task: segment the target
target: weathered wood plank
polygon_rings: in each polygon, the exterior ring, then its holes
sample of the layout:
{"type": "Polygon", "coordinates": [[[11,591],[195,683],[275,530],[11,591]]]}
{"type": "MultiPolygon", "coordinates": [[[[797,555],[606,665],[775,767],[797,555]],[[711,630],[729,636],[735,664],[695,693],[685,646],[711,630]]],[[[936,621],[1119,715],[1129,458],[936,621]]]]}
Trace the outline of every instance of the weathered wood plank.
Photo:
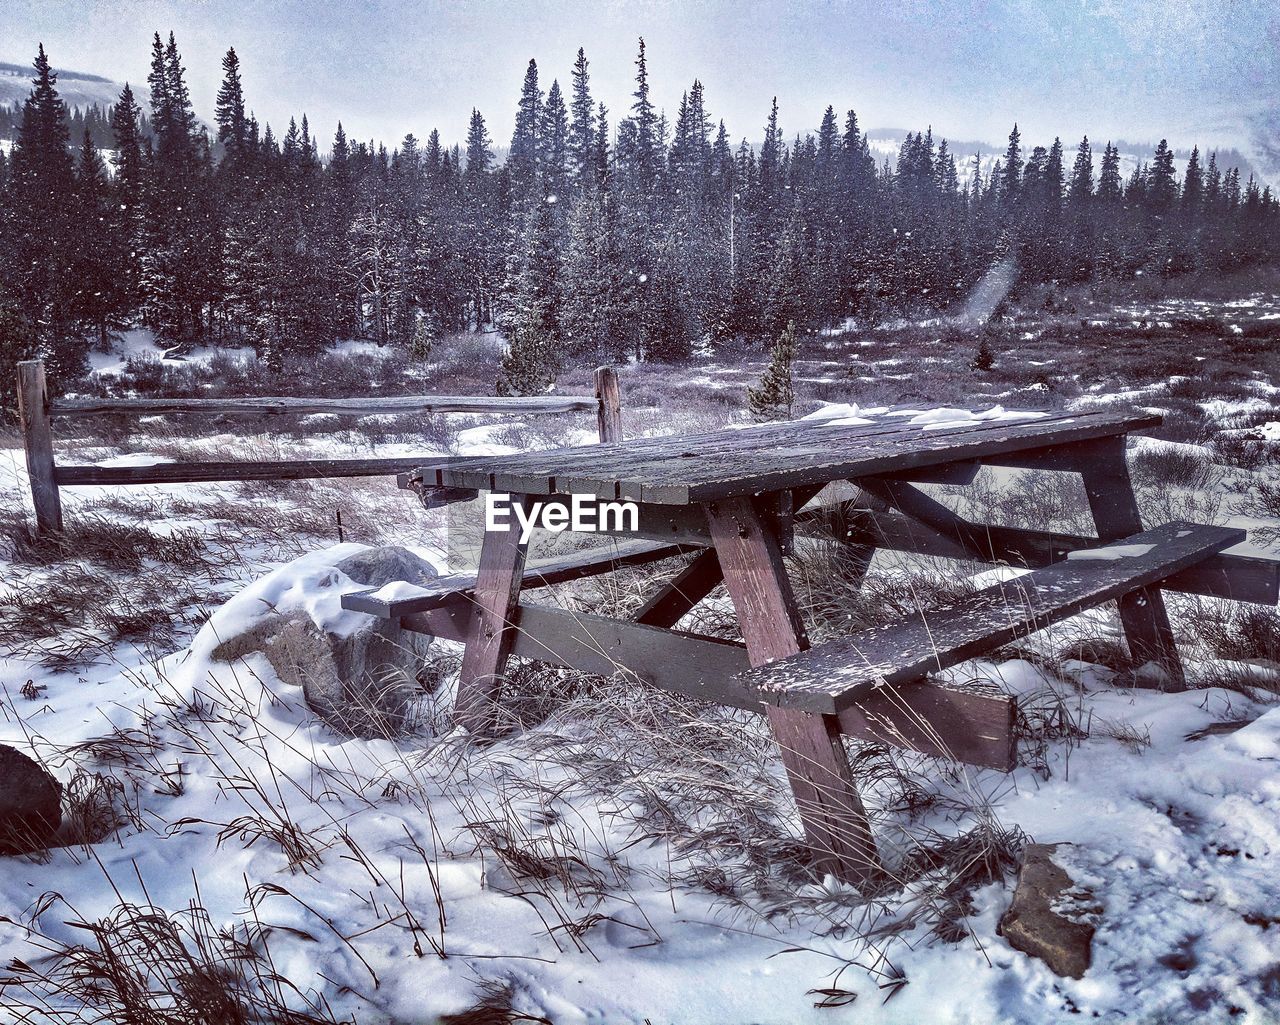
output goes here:
{"type": "MultiPolygon", "coordinates": [[[[1116,438],[1099,447],[1094,457],[1079,468],[1099,539],[1108,541],[1139,532],[1142,528],[1140,513],[1127,466],[1124,438],[1116,438]]],[[[1162,595],[1158,587],[1150,587],[1119,596],[1119,612],[1131,655],[1139,665],[1154,661],[1168,678],[1164,683],[1172,689],[1183,689],[1187,684],[1162,595]]]]}
{"type": "Polygon", "coordinates": [[[399,458],[326,459],[281,461],[179,462],[134,466],[118,466],[68,465],[55,467],[54,477],[59,486],[98,485],[132,485],[255,480],[285,480],[386,476],[411,471],[421,464],[422,457],[399,458]]]}
{"type": "Polygon", "coordinates": [[[517,603],[528,546],[520,541],[521,528],[513,516],[507,530],[488,530],[484,535],[472,598],[475,609],[462,660],[455,710],[455,721],[474,733],[483,735],[491,731],[497,717],[496,700],[513,638],[512,613],[517,603]]]}
{"type": "MultiPolygon", "coordinates": [[[[511,655],[605,676],[624,674],[673,693],[761,713],[767,710],[758,693],[735,677],[751,668],[745,647],[737,643],[522,602],[515,611],[511,655]]],[[[870,704],[865,715],[856,708],[844,712],[836,721],[842,732],[858,739],[901,746],[935,756],[952,757],[972,765],[1008,770],[1014,747],[1011,699],[1006,696],[980,694],[918,680],[896,689],[897,698],[870,704]]],[[[466,641],[473,607],[457,603],[404,617],[401,622],[407,629],[455,641],[466,641]]]]}
{"type": "MultiPolygon", "coordinates": [[[[854,883],[867,883],[881,872],[881,865],[862,801],[855,787],[835,719],[772,706],[767,713],[789,777],[809,845],[820,867],[854,883]]],[[[756,667],[793,655],[809,646],[787,579],[778,542],[750,500],[737,498],[709,505],[706,512],[726,586],[734,602],[751,664],[756,667]]]]}
{"type": "Polygon", "coordinates": [[[983,590],[957,604],[854,635],[745,674],[743,680],[760,688],[764,700],[817,713],[838,714],[879,686],[900,684],[952,666],[1082,611],[1152,585],[1242,540],[1243,530],[1173,522],[1106,546],[1152,545],[1151,551],[1108,560],[1065,561],[983,590]]]}
{"type": "Polygon", "coordinates": [[[516,629],[511,654],[608,677],[620,674],[690,697],[763,713],[766,709],[757,696],[735,678],[735,673],[750,666],[745,647],[735,642],[521,602],[515,615],[516,629]]]}
{"type": "Polygon", "coordinates": [[[62,511],[54,460],[46,380],[43,363],[38,360],[18,362],[18,403],[20,424],[36,521],[36,535],[44,535],[61,532],[63,528],[62,511]]]}
{"type": "Polygon", "coordinates": [[[429,482],[450,486],[491,488],[541,494],[562,490],[664,504],[684,504],[878,474],[900,474],[928,467],[974,461],[1001,453],[1083,440],[1148,428],[1161,422],[1157,415],[1110,413],[1057,414],[1027,421],[986,421],[934,429],[900,423],[892,425],[816,426],[805,423],[767,431],[723,431],[695,438],[641,439],[589,451],[571,450],[423,465],[429,482]]]}
{"type": "Polygon", "coordinates": [[[1110,458],[1115,448],[1111,438],[1101,438],[1093,441],[1050,445],[1046,447],[996,455],[985,460],[988,464],[1014,468],[1051,470],[1065,472],[1078,472],[1082,465],[1097,458],[1110,458]]]}
{"type": "Polygon", "coordinates": [[[1016,704],[1012,696],[984,694],[917,681],[875,689],[837,714],[842,734],[857,739],[894,746],[960,762],[1009,772],[1016,766],[1016,740],[1014,730],[1016,704]]]}
{"type": "Polygon", "coordinates": [[[511,397],[420,395],[416,396],[369,396],[338,398],[308,397],[277,397],[62,399],[51,403],[50,414],[59,417],[77,417],[107,414],[143,415],[183,414],[300,415],[322,413],[353,416],[436,413],[505,413],[516,414],[590,412],[597,409],[597,400],[590,396],[543,396],[511,397]]]}
{"type": "Polygon", "coordinates": [[[920,483],[941,484],[955,486],[967,486],[975,480],[982,464],[977,460],[946,463],[887,473],[880,475],[887,479],[920,483]]]}
{"type": "MultiPolygon", "coordinates": [[[[805,421],[780,426],[776,431],[724,431],[697,439],[675,439],[689,443],[651,454],[639,449],[626,453],[626,458],[606,465],[609,476],[620,482],[622,496],[630,499],[673,502],[678,499],[663,495],[664,489],[702,481],[718,481],[745,471],[764,476],[800,462],[811,463],[846,456],[870,457],[882,451],[895,451],[902,445],[929,439],[933,446],[942,440],[1010,427],[1008,423],[984,422],[930,429],[900,419],[867,425],[816,425],[805,421]]],[[[1023,423],[1042,426],[1078,419],[1061,414],[1023,423]]],[[[898,473],[918,468],[891,462],[874,471],[898,473]]],[[[764,483],[756,490],[779,490],[796,484],[785,480],[778,483],[764,483]]],[[[931,460],[929,465],[958,461],[942,458],[931,460]]]]}
{"type": "MultiPolygon", "coordinates": [[[[625,566],[639,565],[676,557],[689,550],[678,545],[639,541],[627,543],[613,543],[526,565],[521,578],[521,590],[537,589],[609,572],[625,566]]],[[[438,578],[431,585],[417,588],[415,594],[393,599],[377,598],[378,589],[348,593],[342,597],[342,608],[390,619],[395,619],[455,603],[471,602],[478,575],[474,573],[460,573],[438,578]]]]}
{"type": "Polygon", "coordinates": [[[451,475],[448,482],[473,487],[491,487],[495,470],[502,475],[501,488],[520,490],[545,481],[545,494],[558,490],[618,497],[615,478],[658,461],[697,459],[709,453],[720,455],[745,451],[762,451],[801,440],[838,439],[845,446],[856,439],[860,445],[873,439],[921,433],[921,428],[900,417],[884,417],[868,424],[833,426],[822,422],[798,421],[756,425],[742,429],[725,429],[689,435],[675,435],[638,439],[607,449],[574,448],[526,453],[502,457],[479,457],[435,465],[426,476],[432,483],[445,483],[441,474],[451,475]],[[606,468],[613,477],[599,477],[600,469],[606,468]]]}
{"type": "Polygon", "coordinates": [[[1237,555],[1224,552],[1160,582],[1163,590],[1227,599],[1235,601],[1274,606],[1280,603],[1280,557],[1257,555],[1237,555]]]}
{"type": "MultiPolygon", "coordinates": [[[[1120,425],[1107,418],[1045,423],[1041,421],[993,426],[979,425],[969,430],[953,432],[920,432],[920,437],[895,437],[869,451],[841,451],[839,445],[774,450],[771,463],[732,457],[707,470],[700,478],[691,478],[686,482],[641,484],[643,494],[656,491],[670,501],[683,492],[691,502],[706,502],[722,497],[884,473],[900,473],[920,467],[978,459],[1001,453],[1045,444],[1048,438],[1058,442],[1085,440],[1115,432],[1120,425]]],[[[1138,417],[1124,420],[1126,430],[1153,426],[1160,421],[1158,417],[1138,417]]]]}
{"type": "MultiPolygon", "coordinates": [[[[956,532],[972,541],[972,547],[965,548],[958,541],[893,511],[831,505],[801,515],[796,523],[799,528],[816,527],[820,522],[831,535],[849,544],[942,558],[1004,564],[1034,569],[1063,561],[1071,551],[1096,547],[1100,540],[1080,535],[974,523],[957,518],[964,528],[956,532]]],[[[1203,561],[1160,582],[1163,590],[1272,606],[1280,602],[1280,557],[1259,553],[1243,555],[1227,553],[1210,556],[1203,561]]]]}

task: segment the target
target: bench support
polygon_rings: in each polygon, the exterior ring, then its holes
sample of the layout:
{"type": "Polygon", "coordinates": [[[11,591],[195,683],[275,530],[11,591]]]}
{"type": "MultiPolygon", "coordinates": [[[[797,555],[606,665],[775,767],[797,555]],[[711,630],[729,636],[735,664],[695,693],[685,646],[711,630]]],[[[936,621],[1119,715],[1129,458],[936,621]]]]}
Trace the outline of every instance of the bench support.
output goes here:
{"type": "MultiPolygon", "coordinates": [[[[882,869],[862,801],[855,787],[835,717],[770,706],[767,711],[789,778],[809,844],[820,868],[856,885],[876,880],[882,869]]],[[[747,648],[748,659],[754,668],[809,648],[784,567],[778,539],[750,499],[736,498],[709,504],[705,511],[727,589],[732,597],[747,648]]]]}
{"type": "MultiPolygon", "coordinates": [[[[1053,450],[1051,459],[1045,457],[1046,468],[1062,470],[1073,469],[1081,474],[1100,543],[1104,543],[1141,533],[1143,528],[1126,461],[1123,436],[1092,440],[1073,455],[1069,449],[1053,450]]],[[[1132,657],[1138,665],[1155,662],[1163,672],[1171,689],[1185,689],[1185,679],[1160,588],[1152,586],[1134,592],[1119,599],[1120,618],[1132,657]]],[[[978,559],[989,558],[995,528],[972,524],[908,483],[863,479],[856,482],[876,500],[939,533],[978,559]]]]}
{"type": "Polygon", "coordinates": [[[714,547],[698,553],[691,562],[657,592],[649,598],[633,618],[636,623],[671,628],[712,591],[724,579],[714,547]]]}
{"type": "MultiPolygon", "coordinates": [[[[1080,469],[1099,540],[1105,543],[1140,533],[1143,528],[1125,457],[1125,438],[1121,436],[1101,442],[1095,459],[1080,469]]],[[[1154,661],[1166,675],[1169,689],[1184,690],[1186,682],[1161,590],[1155,585],[1123,596],[1118,602],[1121,620],[1132,658],[1138,666],[1154,661]]]]}
{"type": "MultiPolygon", "coordinates": [[[[496,723],[498,694],[511,647],[514,619],[527,553],[527,545],[520,541],[521,527],[513,515],[507,530],[485,531],[472,598],[475,606],[461,666],[454,720],[476,734],[489,734],[496,723]]],[[[512,496],[512,502],[520,501],[520,496],[512,496]]]]}

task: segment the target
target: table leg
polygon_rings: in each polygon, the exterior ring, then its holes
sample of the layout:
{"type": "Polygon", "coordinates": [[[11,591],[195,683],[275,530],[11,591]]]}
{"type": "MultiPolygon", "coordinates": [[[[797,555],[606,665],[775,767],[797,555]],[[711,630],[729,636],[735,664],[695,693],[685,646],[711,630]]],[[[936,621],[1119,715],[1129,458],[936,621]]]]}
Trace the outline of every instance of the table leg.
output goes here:
{"type": "Polygon", "coordinates": [[[506,530],[488,531],[484,534],[473,595],[474,609],[462,661],[454,720],[474,734],[491,733],[497,719],[497,695],[510,651],[513,629],[510,625],[510,617],[517,604],[528,546],[520,541],[521,528],[513,515],[511,524],[506,530]]]}
{"type": "MultiPolygon", "coordinates": [[[[1143,528],[1125,457],[1124,438],[1120,437],[1111,440],[1099,458],[1080,470],[1100,542],[1110,542],[1141,532],[1143,528]]],[[[1167,675],[1171,689],[1185,689],[1185,678],[1161,590],[1153,586],[1129,594],[1119,600],[1120,616],[1132,657],[1139,666],[1154,661],[1167,675]]]]}
{"type": "MultiPolygon", "coordinates": [[[[855,787],[835,718],[771,706],[767,711],[798,806],[807,839],[820,868],[858,885],[878,876],[881,866],[862,802],[855,787]]],[[[709,504],[706,513],[726,586],[734,602],[752,667],[803,651],[808,645],[783,563],[779,543],[750,499],[738,498],[709,504]]]]}

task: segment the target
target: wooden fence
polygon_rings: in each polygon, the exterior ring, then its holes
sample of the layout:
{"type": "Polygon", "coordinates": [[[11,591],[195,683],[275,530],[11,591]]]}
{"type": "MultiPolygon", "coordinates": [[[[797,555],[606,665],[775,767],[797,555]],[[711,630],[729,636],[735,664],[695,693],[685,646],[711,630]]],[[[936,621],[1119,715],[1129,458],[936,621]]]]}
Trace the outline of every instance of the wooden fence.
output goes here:
{"type": "Polygon", "coordinates": [[[595,396],[581,395],[514,397],[450,396],[391,396],[340,398],[276,397],[240,398],[108,399],[50,399],[41,360],[18,363],[18,392],[20,420],[38,535],[63,531],[60,487],[84,485],[129,485],[247,480],[275,480],[381,476],[408,472],[420,466],[426,457],[329,459],[280,461],[180,462],[138,466],[57,465],[54,460],[52,422],[54,418],[117,415],[203,414],[292,415],[323,413],[351,416],[423,413],[549,413],[596,412],[600,442],[622,441],[621,397],[616,372],[607,366],[595,369],[595,396]]]}

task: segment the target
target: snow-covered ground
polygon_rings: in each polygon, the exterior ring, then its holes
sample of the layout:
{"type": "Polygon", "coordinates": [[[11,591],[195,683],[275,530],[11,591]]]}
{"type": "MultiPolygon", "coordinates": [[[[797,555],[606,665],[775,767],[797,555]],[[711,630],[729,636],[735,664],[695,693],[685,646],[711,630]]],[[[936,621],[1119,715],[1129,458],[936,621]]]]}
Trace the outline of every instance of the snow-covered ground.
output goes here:
{"type": "MultiPolygon", "coordinates": [[[[467,747],[449,726],[453,680],[423,698],[417,731],[397,739],[353,740],[322,725],[259,654],[229,666],[211,660],[215,642],[273,611],[299,607],[338,630],[352,625],[338,598],[357,586],[334,566],[361,545],[291,534],[284,526],[252,534],[207,581],[208,622],[189,624],[169,650],[114,642],[87,664],[60,665],[43,640],[0,645],[0,740],[40,757],[66,782],[77,768],[116,780],[120,828],[99,843],[6,862],[0,878],[0,958],[41,966],[45,951],[93,941],[76,923],[103,919],[130,902],[179,912],[197,898],[218,928],[246,931],[297,991],[286,1000],[366,1022],[433,1022],[488,1001],[553,1023],[1006,1023],[1094,1020],[1152,1022],[1280,1021],[1280,710],[1269,697],[1278,673],[1266,665],[1213,659],[1195,637],[1193,609],[1175,604],[1196,689],[1173,695],[1114,686],[1112,670],[1061,655],[1070,639],[1118,640],[1114,611],[1096,610],[1055,628],[1011,656],[952,669],[956,680],[984,679],[1020,697],[1022,765],[1010,775],[909,756],[867,789],[873,823],[905,889],[870,903],[832,879],[801,881],[787,867],[799,829],[781,770],[759,718],[620,686],[562,699],[551,715],[489,747],[467,747]],[[996,835],[1074,844],[1062,861],[1099,907],[1093,966],[1082,980],[1062,980],[996,935],[1012,880],[976,881],[951,943],[935,936],[936,877],[908,871],[912,856],[980,827],[996,835]],[[1251,695],[1216,685],[1225,674],[1263,688],[1251,695]]],[[[396,539],[438,562],[444,519],[409,508],[397,491],[287,490],[256,496],[233,484],[135,488],[152,508],[110,506],[108,488],[68,491],[68,519],[95,514],[174,537],[187,530],[213,537],[249,501],[283,518],[292,506],[344,500],[349,524],[366,504],[371,544],[396,539]]],[[[1216,521],[1255,528],[1280,525],[1244,505],[1254,481],[1276,480],[1272,468],[1218,467],[1216,521]]],[[[509,451],[531,442],[512,427],[460,419],[448,450],[461,455],[509,451]]],[[[4,570],[0,602],[67,567],[15,562],[4,570]]],[[[19,451],[0,451],[0,497],[19,502],[26,484],[19,451]]],[[[350,439],[340,434],[269,440],[277,451],[342,452],[350,439]]],[[[1208,398],[1204,415],[1230,425],[1247,400],[1208,398]]],[[[1142,440],[1133,451],[1170,451],[1213,458],[1210,447],[1142,440]]],[[[185,439],[187,456],[225,448],[232,434],[185,439]]],[[[881,410],[829,405],[818,419],[852,422],[881,410]]],[[[644,421],[652,432],[681,429],[680,410],[644,421]]],[[[380,448],[379,453],[443,451],[422,439],[380,448]]],[[[82,570],[109,592],[114,576],[85,556],[82,570]]],[[[101,461],[171,456],[94,448],[101,461]]],[[[1172,504],[1208,501],[1191,487],[1163,497],[1172,504]]],[[[1163,392],[1144,383],[1123,401],[1148,403],[1163,392]]],[[[40,989],[7,988],[0,1003],[20,1004],[40,989]]],[[[962,416],[955,410],[918,416],[923,428],[962,416]]],[[[1278,380],[1268,377],[1258,393],[1271,403],[1278,380]]],[[[117,373],[127,351],[94,369],[117,373]]],[[[590,433],[574,425],[565,438],[583,444],[590,433]]],[[[580,608],[569,588],[553,598],[580,608]]]]}

